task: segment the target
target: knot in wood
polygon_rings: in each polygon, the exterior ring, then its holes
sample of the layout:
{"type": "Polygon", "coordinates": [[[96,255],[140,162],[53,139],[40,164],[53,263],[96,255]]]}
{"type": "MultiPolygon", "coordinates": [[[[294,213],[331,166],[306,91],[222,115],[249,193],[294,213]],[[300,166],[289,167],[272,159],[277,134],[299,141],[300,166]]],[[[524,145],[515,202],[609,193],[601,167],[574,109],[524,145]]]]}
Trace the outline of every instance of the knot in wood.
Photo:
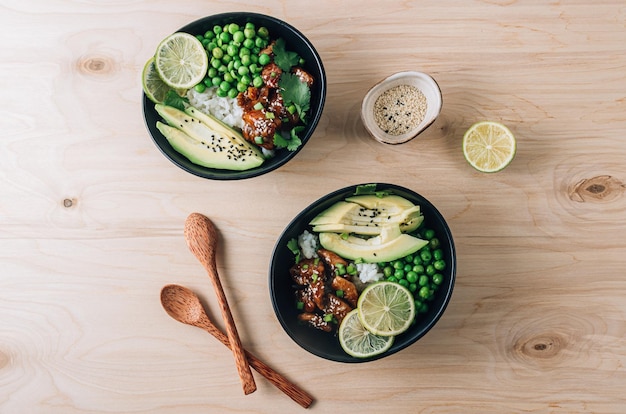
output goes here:
{"type": "Polygon", "coordinates": [[[103,75],[110,74],[114,69],[113,63],[110,58],[101,56],[88,56],[80,59],[77,64],[79,72],[91,75],[103,75]]]}
{"type": "Polygon", "coordinates": [[[10,356],[8,355],[4,352],[0,350],[0,369],[5,368],[3,367],[8,366],[11,360],[10,356]]]}
{"type": "Polygon", "coordinates": [[[596,203],[613,201],[622,196],[626,187],[621,181],[610,175],[602,175],[587,179],[583,179],[571,187],[569,191],[569,198],[574,201],[579,202],[596,202],[596,203]]]}

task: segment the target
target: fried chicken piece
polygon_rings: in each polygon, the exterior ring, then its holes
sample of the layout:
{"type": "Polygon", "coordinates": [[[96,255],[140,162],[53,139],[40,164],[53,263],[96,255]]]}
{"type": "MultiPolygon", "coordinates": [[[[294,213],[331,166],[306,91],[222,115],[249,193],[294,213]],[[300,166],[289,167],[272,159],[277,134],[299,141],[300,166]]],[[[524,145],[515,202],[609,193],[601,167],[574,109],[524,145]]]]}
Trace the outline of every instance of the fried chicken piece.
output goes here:
{"type": "Polygon", "coordinates": [[[356,286],[349,280],[341,276],[336,276],[332,279],[331,286],[335,291],[339,290],[343,291],[343,298],[351,307],[356,307],[357,302],[358,298],[358,292],[356,286]]]}
{"type": "Polygon", "coordinates": [[[337,274],[337,264],[345,268],[349,263],[344,259],[335,253],[331,251],[321,248],[323,249],[318,249],[317,253],[327,266],[331,272],[331,276],[337,274]]]}
{"type": "Polygon", "coordinates": [[[344,301],[338,297],[332,294],[328,294],[327,297],[328,301],[327,306],[323,311],[327,314],[332,314],[336,318],[338,326],[341,322],[345,317],[353,308],[348,304],[344,301]]]}
{"type": "Polygon", "coordinates": [[[278,65],[273,62],[271,62],[264,66],[261,72],[261,77],[267,87],[272,88],[278,88],[278,84],[282,73],[282,69],[278,65]]]}
{"type": "Polygon", "coordinates": [[[290,71],[294,74],[299,77],[302,82],[307,84],[310,88],[313,84],[314,82],[314,79],[312,75],[307,72],[307,71],[300,67],[295,67],[290,71]]]}
{"type": "Polygon", "coordinates": [[[314,313],[305,312],[298,315],[298,320],[309,323],[312,326],[323,331],[328,332],[332,332],[333,328],[330,322],[325,321],[323,317],[319,315],[314,313]]]}

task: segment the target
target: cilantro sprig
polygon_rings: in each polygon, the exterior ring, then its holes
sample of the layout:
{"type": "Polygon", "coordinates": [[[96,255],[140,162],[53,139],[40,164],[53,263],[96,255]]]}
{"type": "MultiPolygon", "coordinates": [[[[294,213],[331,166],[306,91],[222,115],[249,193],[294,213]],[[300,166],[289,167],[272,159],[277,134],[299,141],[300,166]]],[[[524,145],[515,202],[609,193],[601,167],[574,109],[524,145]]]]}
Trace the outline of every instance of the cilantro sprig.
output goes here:
{"type": "MultiPolygon", "coordinates": [[[[284,39],[278,38],[271,49],[274,55],[274,63],[280,67],[283,72],[278,83],[279,88],[285,105],[295,107],[299,118],[303,124],[307,123],[306,113],[310,108],[311,91],[307,83],[302,80],[298,75],[291,73],[291,68],[301,63],[301,57],[295,52],[287,50],[284,39]]],[[[288,138],[283,135],[275,134],[274,141],[274,145],[279,148],[286,148],[291,151],[295,151],[301,144],[301,140],[298,134],[306,128],[300,125],[290,130],[288,138]]]]}
{"type": "Polygon", "coordinates": [[[275,42],[272,48],[272,51],[274,55],[274,63],[280,67],[284,72],[289,72],[293,66],[295,66],[299,63],[300,59],[299,55],[295,52],[286,50],[286,44],[283,38],[278,38],[275,42]]]}

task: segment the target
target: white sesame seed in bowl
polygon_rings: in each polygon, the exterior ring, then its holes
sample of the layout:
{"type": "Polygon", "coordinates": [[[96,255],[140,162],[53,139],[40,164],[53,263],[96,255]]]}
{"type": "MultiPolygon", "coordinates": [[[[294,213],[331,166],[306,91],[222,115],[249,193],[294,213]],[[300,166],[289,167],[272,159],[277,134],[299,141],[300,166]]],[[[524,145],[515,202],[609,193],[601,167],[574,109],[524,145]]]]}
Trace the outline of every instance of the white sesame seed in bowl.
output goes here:
{"type": "Polygon", "coordinates": [[[388,144],[399,144],[407,142],[414,138],[430,126],[439,115],[442,105],[442,98],[441,91],[436,81],[429,74],[413,71],[405,71],[393,74],[374,85],[367,93],[362,101],[361,112],[361,118],[366,129],[373,138],[380,142],[388,144]]]}

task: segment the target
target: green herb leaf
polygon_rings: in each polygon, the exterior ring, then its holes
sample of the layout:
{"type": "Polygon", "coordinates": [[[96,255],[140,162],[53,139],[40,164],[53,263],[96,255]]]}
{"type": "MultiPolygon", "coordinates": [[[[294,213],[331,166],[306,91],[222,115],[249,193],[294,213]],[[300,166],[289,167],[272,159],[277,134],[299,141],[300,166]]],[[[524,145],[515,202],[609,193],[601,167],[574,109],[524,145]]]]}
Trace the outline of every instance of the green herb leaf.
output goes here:
{"type": "Polygon", "coordinates": [[[376,186],[375,182],[370,184],[365,184],[357,186],[355,193],[355,195],[374,195],[379,198],[384,197],[393,193],[389,190],[384,190],[376,191],[376,186]]]}
{"type": "Polygon", "coordinates": [[[286,46],[285,42],[283,38],[278,38],[272,48],[272,51],[274,55],[274,63],[280,67],[284,72],[289,72],[292,67],[298,64],[300,57],[296,52],[286,50],[286,46]]]}
{"type": "Polygon", "coordinates": [[[287,244],[287,246],[291,252],[295,255],[295,262],[298,263],[300,262],[300,257],[301,255],[297,239],[293,238],[294,239],[289,240],[287,244]]]}
{"type": "Polygon", "coordinates": [[[297,75],[284,72],[279,81],[279,86],[281,90],[281,94],[286,105],[293,104],[297,111],[299,117],[303,123],[306,123],[306,114],[310,107],[311,92],[309,86],[298,77],[297,75]]]}
{"type": "Polygon", "coordinates": [[[301,146],[302,143],[300,139],[296,134],[305,128],[302,126],[295,126],[290,132],[290,138],[286,138],[283,134],[276,133],[273,140],[275,147],[279,149],[286,148],[290,151],[294,151],[301,146]]]}
{"type": "Polygon", "coordinates": [[[170,89],[167,93],[162,104],[176,108],[184,112],[185,107],[185,103],[188,103],[188,99],[186,97],[182,97],[174,90],[170,89]]]}

